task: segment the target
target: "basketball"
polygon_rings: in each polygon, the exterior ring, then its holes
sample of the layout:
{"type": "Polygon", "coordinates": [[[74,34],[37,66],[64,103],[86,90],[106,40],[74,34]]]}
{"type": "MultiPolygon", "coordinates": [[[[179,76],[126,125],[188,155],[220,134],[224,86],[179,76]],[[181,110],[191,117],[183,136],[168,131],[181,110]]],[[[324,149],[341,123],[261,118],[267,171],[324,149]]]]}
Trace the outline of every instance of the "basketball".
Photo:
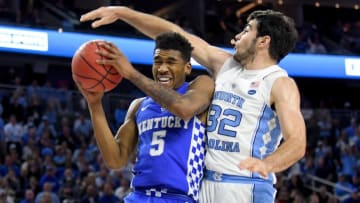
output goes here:
{"type": "Polygon", "coordinates": [[[107,92],[115,88],[122,80],[122,76],[118,73],[116,69],[111,66],[97,64],[95,60],[103,58],[95,52],[98,49],[102,49],[98,44],[104,41],[100,40],[92,40],[86,42],[79,47],[74,54],[72,58],[71,69],[72,67],[72,76],[73,80],[77,82],[83,89],[93,92],[107,92]]]}

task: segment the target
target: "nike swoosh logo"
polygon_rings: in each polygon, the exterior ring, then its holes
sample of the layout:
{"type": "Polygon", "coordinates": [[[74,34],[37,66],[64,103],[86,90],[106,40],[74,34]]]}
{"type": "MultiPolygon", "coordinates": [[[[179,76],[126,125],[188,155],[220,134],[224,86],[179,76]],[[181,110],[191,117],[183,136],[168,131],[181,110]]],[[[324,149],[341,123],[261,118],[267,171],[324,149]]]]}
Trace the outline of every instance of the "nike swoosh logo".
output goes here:
{"type": "Polygon", "coordinates": [[[147,105],[143,107],[142,106],[141,111],[145,111],[150,105],[147,105]]]}

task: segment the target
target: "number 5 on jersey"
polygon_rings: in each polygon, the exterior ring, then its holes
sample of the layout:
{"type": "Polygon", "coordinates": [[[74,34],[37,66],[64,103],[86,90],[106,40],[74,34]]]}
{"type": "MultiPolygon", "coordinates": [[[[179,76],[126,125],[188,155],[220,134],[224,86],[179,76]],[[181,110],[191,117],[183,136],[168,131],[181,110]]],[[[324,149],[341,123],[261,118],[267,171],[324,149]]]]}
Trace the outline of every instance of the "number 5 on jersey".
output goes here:
{"type": "Polygon", "coordinates": [[[166,130],[160,130],[162,131],[157,131],[153,133],[151,144],[150,155],[153,156],[158,156],[162,154],[164,150],[165,142],[164,140],[166,136],[166,130]]]}

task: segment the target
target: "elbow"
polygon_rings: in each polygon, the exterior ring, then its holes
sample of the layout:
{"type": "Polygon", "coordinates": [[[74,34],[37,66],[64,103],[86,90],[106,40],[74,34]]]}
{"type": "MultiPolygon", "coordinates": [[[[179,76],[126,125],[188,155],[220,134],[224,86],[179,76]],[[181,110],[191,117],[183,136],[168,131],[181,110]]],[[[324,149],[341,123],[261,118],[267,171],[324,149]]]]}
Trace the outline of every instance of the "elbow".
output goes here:
{"type": "Polygon", "coordinates": [[[301,143],[297,150],[298,152],[298,160],[299,160],[305,156],[306,152],[306,140],[301,141],[298,143],[301,143]]]}
{"type": "Polygon", "coordinates": [[[301,159],[305,156],[306,150],[306,146],[305,146],[300,149],[302,150],[299,150],[299,155],[298,159],[300,160],[301,159]]]}

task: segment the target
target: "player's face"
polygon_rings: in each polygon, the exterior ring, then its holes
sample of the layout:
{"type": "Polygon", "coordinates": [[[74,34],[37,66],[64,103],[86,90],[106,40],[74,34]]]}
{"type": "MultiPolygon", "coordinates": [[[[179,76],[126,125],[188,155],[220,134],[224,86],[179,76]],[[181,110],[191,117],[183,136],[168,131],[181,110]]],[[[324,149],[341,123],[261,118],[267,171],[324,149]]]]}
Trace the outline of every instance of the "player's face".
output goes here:
{"type": "Polygon", "coordinates": [[[235,59],[239,61],[246,61],[254,57],[254,56],[256,52],[256,39],[257,32],[256,28],[257,24],[255,20],[251,20],[246,26],[243,31],[235,36],[235,37],[231,42],[231,43],[234,47],[236,51],[234,55],[235,59]]]}
{"type": "Polygon", "coordinates": [[[180,51],[174,50],[170,50],[156,49],[154,53],[154,57],[153,68],[152,68],[154,80],[160,84],[166,86],[170,88],[175,89],[179,88],[185,81],[186,77],[190,72],[191,68],[190,64],[182,59],[180,51]]]}

